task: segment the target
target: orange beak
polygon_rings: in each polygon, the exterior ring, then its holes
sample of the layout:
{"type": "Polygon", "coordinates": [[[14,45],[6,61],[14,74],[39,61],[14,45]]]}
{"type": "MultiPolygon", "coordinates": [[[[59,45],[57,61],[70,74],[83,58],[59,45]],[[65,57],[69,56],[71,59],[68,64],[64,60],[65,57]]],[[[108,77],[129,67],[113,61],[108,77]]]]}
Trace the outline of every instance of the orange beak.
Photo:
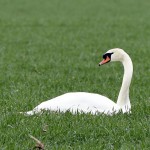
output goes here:
{"type": "Polygon", "coordinates": [[[99,66],[109,62],[110,60],[110,59],[107,55],[106,59],[103,59],[99,64],[99,66]]]}

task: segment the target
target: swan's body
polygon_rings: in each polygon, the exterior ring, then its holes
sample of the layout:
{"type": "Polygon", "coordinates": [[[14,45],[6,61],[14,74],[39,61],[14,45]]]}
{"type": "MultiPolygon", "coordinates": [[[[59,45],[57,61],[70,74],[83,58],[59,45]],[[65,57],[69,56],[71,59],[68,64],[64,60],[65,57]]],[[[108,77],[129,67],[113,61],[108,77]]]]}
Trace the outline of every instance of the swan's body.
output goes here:
{"type": "Polygon", "coordinates": [[[82,92],[74,92],[72,93],[67,93],[60,96],[54,98],[50,100],[43,102],[39,105],[32,111],[26,113],[31,115],[44,109],[45,110],[56,111],[65,112],[69,110],[70,111],[73,113],[80,112],[89,113],[87,112],[94,114],[101,112],[105,113],[110,114],[114,113],[114,109],[116,114],[119,111],[120,107],[118,107],[118,105],[106,97],[103,96],[98,94],[82,92]]]}
{"type": "Polygon", "coordinates": [[[129,88],[132,76],[133,68],[132,62],[128,54],[121,49],[115,48],[117,49],[112,49],[108,51],[105,55],[103,55],[104,60],[100,63],[100,65],[104,64],[110,61],[121,61],[124,67],[124,75],[122,85],[119,94],[118,98],[117,103],[114,102],[108,98],[104,96],[97,94],[92,93],[80,92],[67,93],[47,101],[43,102],[37,106],[31,111],[26,112],[27,115],[33,115],[33,114],[41,112],[42,110],[46,110],[64,112],[69,111],[73,113],[79,112],[96,114],[99,113],[103,113],[109,115],[115,114],[119,112],[121,110],[124,114],[125,112],[129,113],[131,108],[129,96],[129,88]]]}

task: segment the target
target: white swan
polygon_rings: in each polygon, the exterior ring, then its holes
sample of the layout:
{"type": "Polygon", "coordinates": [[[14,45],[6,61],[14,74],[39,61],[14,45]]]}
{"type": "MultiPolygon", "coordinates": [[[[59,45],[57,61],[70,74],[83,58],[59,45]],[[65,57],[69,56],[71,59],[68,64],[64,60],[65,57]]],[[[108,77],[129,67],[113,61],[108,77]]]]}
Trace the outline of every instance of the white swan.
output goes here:
{"type": "Polygon", "coordinates": [[[101,95],[92,93],[80,92],[67,93],[47,101],[43,102],[37,106],[31,111],[25,112],[26,115],[33,115],[33,114],[42,112],[42,110],[46,110],[64,112],[68,111],[68,110],[73,113],[79,112],[96,114],[99,113],[103,113],[108,115],[112,115],[117,113],[121,110],[124,113],[130,113],[131,105],[130,106],[129,91],[129,87],[131,82],[133,70],[133,67],[132,62],[129,56],[126,52],[121,49],[117,48],[109,50],[103,55],[103,61],[98,64],[101,65],[113,61],[121,61],[124,67],[124,74],[122,84],[117,101],[117,103],[114,103],[113,101],[106,97],[101,95]]]}

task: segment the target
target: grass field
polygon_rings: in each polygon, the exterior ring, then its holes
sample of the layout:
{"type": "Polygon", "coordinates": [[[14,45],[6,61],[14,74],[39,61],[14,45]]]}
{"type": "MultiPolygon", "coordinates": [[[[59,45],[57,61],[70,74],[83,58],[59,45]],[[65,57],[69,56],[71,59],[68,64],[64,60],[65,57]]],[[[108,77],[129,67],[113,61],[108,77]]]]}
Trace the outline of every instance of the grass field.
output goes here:
{"type": "Polygon", "coordinates": [[[41,0],[0,0],[0,90],[0,150],[27,150],[32,149],[35,145],[34,141],[29,138],[29,134],[33,135],[44,143],[46,150],[68,150],[72,149],[79,150],[150,150],[150,57],[150,2],[147,0],[125,0],[127,1],[115,0],[108,1],[100,0],[41,0]],[[83,91],[102,94],[116,101],[122,80],[123,70],[122,65],[118,63],[112,63],[98,68],[98,63],[102,60],[102,56],[108,49],[119,47],[124,49],[131,56],[134,66],[134,74],[130,90],[130,96],[132,107],[132,115],[127,115],[119,114],[112,117],[103,115],[95,116],[88,114],[81,114],[73,115],[68,112],[64,114],[56,113],[37,115],[28,117],[18,114],[18,112],[30,110],[43,101],[70,91],[83,91]],[[45,126],[47,126],[46,132],[42,131],[45,126]]]}

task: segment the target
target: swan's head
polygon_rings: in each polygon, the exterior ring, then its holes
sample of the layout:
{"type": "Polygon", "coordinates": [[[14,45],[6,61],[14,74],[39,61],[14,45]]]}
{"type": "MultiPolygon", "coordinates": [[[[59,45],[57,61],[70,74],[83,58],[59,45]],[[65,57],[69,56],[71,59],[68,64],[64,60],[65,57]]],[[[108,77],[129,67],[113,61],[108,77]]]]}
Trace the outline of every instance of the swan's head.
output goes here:
{"type": "Polygon", "coordinates": [[[106,52],[103,56],[103,60],[99,63],[99,66],[107,63],[111,61],[123,61],[123,57],[125,52],[121,49],[119,48],[113,48],[115,49],[111,49],[106,52]]]}

